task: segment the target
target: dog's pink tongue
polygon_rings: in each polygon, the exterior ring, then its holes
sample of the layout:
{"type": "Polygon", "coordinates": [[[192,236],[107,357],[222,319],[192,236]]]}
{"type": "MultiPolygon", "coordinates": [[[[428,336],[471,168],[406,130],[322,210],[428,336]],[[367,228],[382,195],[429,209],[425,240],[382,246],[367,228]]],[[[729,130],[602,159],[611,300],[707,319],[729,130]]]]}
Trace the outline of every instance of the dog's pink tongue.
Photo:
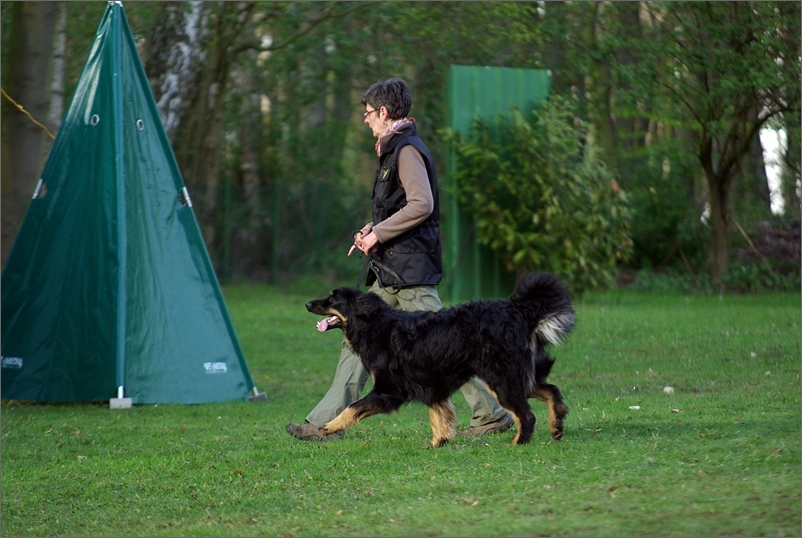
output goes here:
{"type": "Polygon", "coordinates": [[[320,321],[319,321],[316,326],[318,331],[321,332],[325,332],[328,328],[328,319],[324,319],[320,321]]]}

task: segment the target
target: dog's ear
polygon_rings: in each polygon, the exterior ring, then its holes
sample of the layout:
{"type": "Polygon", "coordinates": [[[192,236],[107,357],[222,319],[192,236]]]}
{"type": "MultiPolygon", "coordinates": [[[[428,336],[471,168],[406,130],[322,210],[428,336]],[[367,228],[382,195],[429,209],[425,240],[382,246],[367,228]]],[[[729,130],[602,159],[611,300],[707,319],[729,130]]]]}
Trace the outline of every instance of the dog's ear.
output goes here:
{"type": "Polygon", "coordinates": [[[357,311],[360,316],[366,316],[371,317],[379,315],[385,307],[390,307],[377,294],[368,292],[369,293],[361,293],[355,297],[355,302],[357,307],[357,311]]]}
{"type": "Polygon", "coordinates": [[[334,289],[331,293],[331,300],[335,303],[345,312],[353,312],[357,308],[356,304],[358,299],[364,293],[357,288],[343,287],[334,289]]]}
{"type": "Polygon", "coordinates": [[[335,303],[343,305],[344,307],[349,304],[353,303],[354,299],[353,294],[350,288],[343,287],[332,290],[331,294],[331,298],[335,303]]]}

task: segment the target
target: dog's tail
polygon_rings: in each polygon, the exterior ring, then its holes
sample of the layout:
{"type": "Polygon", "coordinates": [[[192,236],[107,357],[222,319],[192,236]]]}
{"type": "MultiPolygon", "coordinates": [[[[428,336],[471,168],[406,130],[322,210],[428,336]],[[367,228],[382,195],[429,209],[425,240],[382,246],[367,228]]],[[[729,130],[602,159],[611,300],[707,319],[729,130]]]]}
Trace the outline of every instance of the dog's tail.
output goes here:
{"type": "Polygon", "coordinates": [[[575,323],[575,315],[571,302],[570,293],[555,275],[547,273],[528,273],[519,279],[513,292],[510,297],[510,301],[521,306],[527,319],[531,324],[533,337],[539,339],[543,345],[549,343],[556,345],[561,343],[574,327],[575,323]]]}

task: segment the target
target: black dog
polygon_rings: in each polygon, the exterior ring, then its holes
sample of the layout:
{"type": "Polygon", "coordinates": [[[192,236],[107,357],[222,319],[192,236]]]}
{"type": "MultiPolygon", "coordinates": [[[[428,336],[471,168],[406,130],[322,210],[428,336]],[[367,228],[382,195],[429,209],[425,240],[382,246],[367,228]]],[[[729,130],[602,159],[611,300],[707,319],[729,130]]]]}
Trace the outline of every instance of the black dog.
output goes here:
{"type": "Polygon", "coordinates": [[[575,318],[568,291],[553,274],[531,273],[520,278],[509,300],[487,300],[470,302],[435,312],[405,312],[392,308],[377,295],[354,288],[337,288],[328,297],[308,302],[305,306],[309,312],[329,317],[318,323],[318,331],[340,328],[373,379],[373,389],[364,397],[351,404],[339,415],[320,429],[326,435],[351,427],[364,418],[380,413],[390,413],[409,401],[420,401],[428,406],[433,435],[432,446],[442,446],[455,436],[457,419],[449,396],[475,375],[483,380],[503,407],[511,414],[517,426],[517,433],[512,444],[529,443],[536,421],[527,400],[533,396],[548,405],[550,432],[555,440],[563,436],[563,422],[568,410],[557,387],[545,382],[554,362],[545,351],[547,344],[559,344],[574,326],[575,318]]]}

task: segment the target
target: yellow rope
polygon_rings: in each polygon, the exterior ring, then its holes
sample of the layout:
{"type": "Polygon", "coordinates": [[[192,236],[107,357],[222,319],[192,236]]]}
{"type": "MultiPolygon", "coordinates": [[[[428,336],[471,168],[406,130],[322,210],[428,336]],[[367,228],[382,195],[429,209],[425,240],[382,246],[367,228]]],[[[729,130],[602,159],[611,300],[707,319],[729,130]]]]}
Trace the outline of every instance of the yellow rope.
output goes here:
{"type": "Polygon", "coordinates": [[[730,215],[729,217],[732,222],[734,222],[738,229],[749,245],[753,251],[761,257],[765,263],[768,269],[771,270],[771,266],[769,261],[763,253],[759,251],[736,219],[730,215]]]}
{"type": "Polygon", "coordinates": [[[34,120],[33,116],[20,105],[13,100],[1,87],[0,90],[5,97],[15,106],[22,112],[29,117],[32,122],[37,125],[44,129],[47,134],[52,138],[50,139],[55,139],[55,137],[49,129],[44,125],[35,119],[34,120]]]}

